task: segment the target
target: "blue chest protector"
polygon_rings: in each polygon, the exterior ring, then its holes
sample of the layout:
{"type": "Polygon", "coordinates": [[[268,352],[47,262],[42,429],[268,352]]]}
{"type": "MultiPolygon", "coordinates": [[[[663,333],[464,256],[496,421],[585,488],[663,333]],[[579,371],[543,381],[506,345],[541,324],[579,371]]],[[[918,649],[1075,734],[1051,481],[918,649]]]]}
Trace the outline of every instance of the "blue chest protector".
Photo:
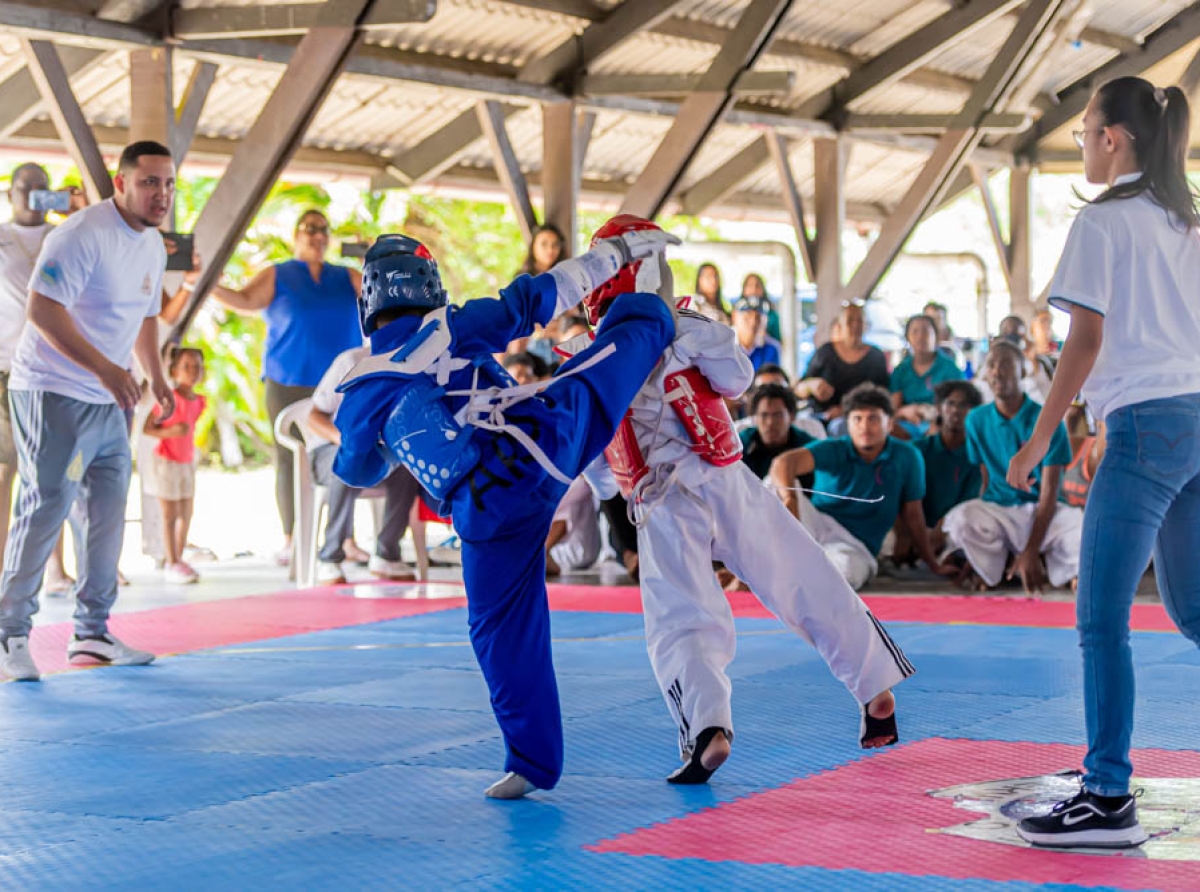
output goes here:
{"type": "Polygon", "coordinates": [[[399,392],[383,426],[380,447],[390,462],[403,464],[434,498],[440,503],[481,460],[479,445],[473,441],[474,427],[461,425],[450,408],[446,387],[451,373],[473,365],[469,360],[454,357],[451,347],[453,338],[446,317],[446,309],[429,314],[420,328],[398,349],[385,355],[372,355],[359,362],[338,387],[339,392],[348,392],[362,382],[384,378],[393,379],[399,392]]]}

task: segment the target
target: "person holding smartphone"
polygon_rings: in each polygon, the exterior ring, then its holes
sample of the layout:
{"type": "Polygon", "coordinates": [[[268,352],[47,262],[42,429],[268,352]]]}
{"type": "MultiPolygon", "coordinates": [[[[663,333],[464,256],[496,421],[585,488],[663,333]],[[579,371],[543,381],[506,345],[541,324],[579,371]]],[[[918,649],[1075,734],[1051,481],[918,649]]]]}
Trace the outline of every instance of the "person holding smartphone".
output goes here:
{"type": "MultiPolygon", "coordinates": [[[[210,293],[226,308],[245,315],[262,313],[267,325],[263,376],[265,381],[268,412],[272,425],[280,412],[293,403],[312,396],[325,372],[342,352],[364,344],[357,309],[362,280],[359,271],[325,261],[330,242],[330,224],[322,210],[306,210],[298,219],[294,237],[294,259],[262,269],[241,290],[218,285],[210,293]]],[[[277,556],[279,564],[290,563],[292,534],[295,518],[292,453],[286,447],[276,444],[276,500],[285,539],[284,547],[277,556]]],[[[360,549],[354,552],[356,558],[367,559],[360,549]]]]}
{"type": "MultiPolygon", "coordinates": [[[[16,345],[25,326],[29,282],[37,257],[52,226],[47,220],[47,211],[54,210],[68,215],[72,210],[72,196],[70,190],[50,191],[48,173],[38,164],[30,162],[19,165],[11,175],[8,195],[14,219],[0,226],[0,569],[8,534],[13,485],[17,469],[17,456],[7,390],[16,345]]],[[[64,541],[61,533],[46,568],[43,590],[47,595],[64,595],[70,593],[75,581],[67,574],[64,564],[64,541]]]]}

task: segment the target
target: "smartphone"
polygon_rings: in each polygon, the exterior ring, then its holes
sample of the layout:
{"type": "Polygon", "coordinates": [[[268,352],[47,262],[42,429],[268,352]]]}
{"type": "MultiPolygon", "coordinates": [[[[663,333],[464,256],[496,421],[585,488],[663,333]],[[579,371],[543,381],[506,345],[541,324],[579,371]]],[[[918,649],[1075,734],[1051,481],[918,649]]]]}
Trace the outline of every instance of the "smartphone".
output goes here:
{"type": "Polygon", "coordinates": [[[370,245],[365,242],[341,242],[341,257],[346,258],[353,258],[360,259],[365,258],[370,245]]]}
{"type": "Polygon", "coordinates": [[[53,211],[64,213],[69,212],[71,205],[71,194],[69,190],[32,190],[29,195],[29,206],[31,210],[44,212],[53,211]]]}
{"type": "Polygon", "coordinates": [[[192,259],[194,251],[194,235],[190,233],[165,232],[162,233],[163,239],[173,241],[176,250],[168,253],[166,271],[181,271],[186,272],[192,270],[192,259]]]}

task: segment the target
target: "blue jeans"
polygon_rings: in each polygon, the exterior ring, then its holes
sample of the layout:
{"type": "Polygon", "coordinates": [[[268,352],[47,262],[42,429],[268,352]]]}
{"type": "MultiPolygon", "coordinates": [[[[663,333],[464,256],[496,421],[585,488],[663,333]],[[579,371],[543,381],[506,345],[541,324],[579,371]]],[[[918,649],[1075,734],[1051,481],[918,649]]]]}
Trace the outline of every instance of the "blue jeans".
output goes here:
{"type": "Polygon", "coordinates": [[[1200,646],[1200,579],[1195,556],[1200,544],[1200,393],[1136,404],[1116,410],[1107,417],[1107,448],[1088,495],[1083,525],[1077,615],[1084,665],[1084,688],[1088,744],[1083,785],[1093,793],[1105,796],[1127,795],[1132,767],[1129,754],[1132,731],[1135,682],[1129,635],[1130,612],[1138,583],[1152,555],[1159,591],[1168,614],[1185,635],[1200,646]]]}

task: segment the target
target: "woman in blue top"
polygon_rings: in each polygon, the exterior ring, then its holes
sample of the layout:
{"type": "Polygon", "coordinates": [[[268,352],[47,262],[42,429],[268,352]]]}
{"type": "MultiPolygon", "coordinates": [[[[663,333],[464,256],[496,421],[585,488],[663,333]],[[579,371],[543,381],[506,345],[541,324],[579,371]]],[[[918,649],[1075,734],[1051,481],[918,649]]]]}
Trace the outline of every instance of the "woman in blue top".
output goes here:
{"type": "MultiPolygon", "coordinates": [[[[1029,441],[1013,458],[1007,472],[1008,485],[1024,489],[1079,390],[1099,419],[1107,421],[1105,454],[1092,483],[1083,518],[1077,616],[1084,666],[1084,701],[1088,744],[1081,791],[1045,815],[1021,820],[1017,829],[1027,841],[1048,846],[1136,846],[1147,840],[1130,787],[1135,678],[1130,639],[1130,612],[1138,584],[1152,556],[1161,600],[1174,622],[1193,643],[1200,644],[1200,573],[1196,558],[1200,513],[1200,264],[1200,209],[1186,173],[1190,118],[1186,94],[1176,86],[1161,90],[1140,77],[1122,77],[1104,84],[1090,100],[1075,138],[1082,150],[1086,179],[1108,189],[1077,213],[1049,291],[1051,304],[1070,312],[1071,324],[1049,393],[1029,441]]],[[[1191,709],[1191,691],[1180,691],[1176,709],[1191,709]]]]}
{"type": "Polygon", "coordinates": [[[908,320],[905,329],[905,336],[910,348],[909,353],[891,374],[890,389],[895,412],[895,433],[906,439],[925,434],[937,416],[935,393],[936,386],[945,381],[963,379],[963,374],[954,361],[939,351],[937,345],[937,330],[935,321],[927,315],[915,315],[908,320]]]}
{"type": "MultiPolygon", "coordinates": [[[[294,237],[294,259],[262,269],[240,290],[216,285],[211,294],[226,308],[247,315],[262,312],[267,325],[263,375],[267,406],[272,425],[280,412],[292,403],[311,396],[324,373],[341,352],[364,344],[358,317],[357,301],[362,285],[359,271],[325,262],[330,240],[330,222],[320,210],[307,210],[298,219],[294,237]]],[[[285,537],[285,547],[279,557],[281,563],[289,557],[295,515],[292,452],[276,444],[276,499],[285,537]]]]}

